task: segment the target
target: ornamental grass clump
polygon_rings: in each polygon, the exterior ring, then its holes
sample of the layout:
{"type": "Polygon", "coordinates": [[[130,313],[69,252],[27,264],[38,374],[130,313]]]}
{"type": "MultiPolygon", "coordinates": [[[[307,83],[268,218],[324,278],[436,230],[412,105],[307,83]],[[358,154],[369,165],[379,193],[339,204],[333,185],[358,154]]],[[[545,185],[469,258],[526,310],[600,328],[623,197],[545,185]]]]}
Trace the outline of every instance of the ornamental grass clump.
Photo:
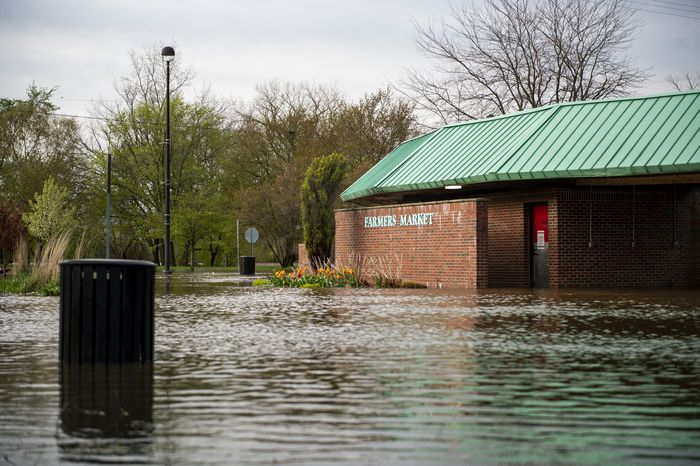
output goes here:
{"type": "Polygon", "coordinates": [[[359,286],[357,275],[353,269],[349,267],[335,267],[328,265],[324,267],[320,267],[314,270],[306,266],[300,266],[289,270],[281,269],[274,272],[270,279],[271,284],[275,286],[282,287],[317,288],[327,288],[338,287],[342,288],[355,287],[359,286]]]}

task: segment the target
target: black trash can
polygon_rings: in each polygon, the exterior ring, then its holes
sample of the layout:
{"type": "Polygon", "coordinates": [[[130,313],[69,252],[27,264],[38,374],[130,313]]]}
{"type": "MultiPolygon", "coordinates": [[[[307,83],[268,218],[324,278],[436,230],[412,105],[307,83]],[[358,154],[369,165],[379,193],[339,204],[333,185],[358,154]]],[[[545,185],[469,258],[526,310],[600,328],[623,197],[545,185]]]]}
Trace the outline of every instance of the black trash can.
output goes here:
{"type": "Polygon", "coordinates": [[[59,354],[60,361],[72,363],[108,363],[149,362],[153,360],[154,337],[154,298],[155,264],[144,261],[98,259],[83,259],[60,262],[61,280],[59,354]]]}
{"type": "Polygon", "coordinates": [[[240,258],[239,271],[240,275],[255,275],[255,256],[241,256],[240,258]]]}

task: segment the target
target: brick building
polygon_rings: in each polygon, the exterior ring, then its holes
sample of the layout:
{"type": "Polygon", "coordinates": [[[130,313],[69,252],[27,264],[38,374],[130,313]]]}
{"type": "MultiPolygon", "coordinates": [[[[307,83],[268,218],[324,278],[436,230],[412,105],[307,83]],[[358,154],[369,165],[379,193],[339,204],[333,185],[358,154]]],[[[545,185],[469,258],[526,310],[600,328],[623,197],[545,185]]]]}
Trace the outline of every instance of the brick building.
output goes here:
{"type": "Polygon", "coordinates": [[[363,263],[365,267],[388,268],[405,279],[439,287],[563,287],[700,286],[700,91],[657,96],[561,104],[508,115],[447,126],[401,144],[353,184],[340,197],[357,207],[336,211],[336,263],[363,263]]]}

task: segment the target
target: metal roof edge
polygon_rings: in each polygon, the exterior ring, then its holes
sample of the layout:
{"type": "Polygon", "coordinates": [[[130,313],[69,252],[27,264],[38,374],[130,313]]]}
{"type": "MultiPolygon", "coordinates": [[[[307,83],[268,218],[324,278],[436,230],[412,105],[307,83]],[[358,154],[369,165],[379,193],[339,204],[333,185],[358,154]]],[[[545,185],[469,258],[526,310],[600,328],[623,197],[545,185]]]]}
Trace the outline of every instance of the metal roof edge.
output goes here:
{"type": "Polygon", "coordinates": [[[591,105],[617,102],[633,100],[643,100],[679,96],[690,94],[700,94],[700,88],[695,90],[675,92],[669,92],[650,95],[638,96],[625,96],[606,99],[595,99],[554,103],[539,107],[531,108],[495,116],[454,123],[443,126],[433,131],[438,131],[444,128],[473,124],[481,122],[492,121],[500,119],[514,117],[525,114],[537,112],[558,108],[572,106],[591,105]]]}
{"type": "Polygon", "coordinates": [[[382,191],[376,191],[377,188],[371,188],[367,189],[360,190],[355,192],[350,195],[346,194],[347,190],[340,194],[340,199],[345,202],[347,202],[374,194],[378,194],[382,191]]]}
{"type": "Polygon", "coordinates": [[[358,211],[363,210],[393,208],[402,208],[416,206],[425,206],[458,203],[472,201],[488,201],[488,198],[478,197],[470,197],[466,198],[433,201],[427,202],[416,202],[401,204],[403,203],[377,205],[361,206],[350,207],[335,209],[334,212],[358,211]]]}
{"type": "MultiPolygon", "coordinates": [[[[352,183],[342,192],[341,192],[339,196],[344,202],[346,199],[345,197],[350,189],[356,184],[362,181],[365,177],[369,175],[372,171],[380,162],[388,157],[392,154],[402,146],[410,142],[423,137],[428,136],[431,132],[413,137],[403,141],[399,144],[375,164],[352,183]]],[[[348,199],[353,199],[357,197],[351,197],[348,199]]],[[[362,190],[358,192],[362,192],[366,190],[362,190]]],[[[409,155],[406,157],[410,157],[410,153],[409,155]]]]}
{"type": "MultiPolygon", "coordinates": [[[[398,164],[385,174],[385,176],[378,180],[375,184],[375,186],[380,184],[402,166],[410,159],[425,145],[437,134],[441,132],[443,128],[440,128],[430,133],[427,133],[420,137],[426,137],[426,139],[411,152],[398,164]]],[[[414,138],[410,140],[414,140],[418,138],[414,138]]]]}
{"type": "Polygon", "coordinates": [[[487,122],[494,121],[502,119],[511,118],[526,114],[546,111],[554,107],[556,107],[563,104],[552,104],[550,105],[527,109],[499,115],[460,122],[449,124],[441,127],[434,131],[437,131],[446,128],[451,128],[455,127],[487,122]]]}
{"type": "Polygon", "coordinates": [[[430,189],[435,189],[437,184],[447,185],[453,182],[463,185],[484,184],[500,181],[552,181],[560,179],[597,178],[602,176],[614,178],[622,178],[632,176],[654,175],[666,173],[671,174],[694,173],[700,172],[700,163],[686,165],[683,170],[671,164],[661,166],[659,170],[649,171],[638,167],[627,170],[617,169],[594,169],[578,170],[571,172],[565,176],[559,174],[555,177],[549,177],[544,175],[557,172],[539,172],[538,176],[522,179],[505,179],[499,178],[494,174],[487,174],[474,179],[464,178],[453,180],[445,180],[407,185],[398,185],[364,190],[361,194],[351,199],[356,199],[376,194],[383,194],[402,191],[413,192],[430,189]]]}

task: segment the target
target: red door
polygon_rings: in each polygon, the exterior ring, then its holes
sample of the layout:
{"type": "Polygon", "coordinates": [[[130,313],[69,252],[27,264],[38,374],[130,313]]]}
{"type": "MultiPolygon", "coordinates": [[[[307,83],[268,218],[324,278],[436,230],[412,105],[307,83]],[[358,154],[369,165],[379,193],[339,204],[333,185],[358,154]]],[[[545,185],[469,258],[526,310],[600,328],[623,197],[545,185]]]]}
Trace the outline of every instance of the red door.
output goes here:
{"type": "Polygon", "coordinates": [[[548,287],[548,205],[544,204],[532,206],[531,214],[532,222],[531,238],[532,244],[532,281],[534,287],[548,287]]]}

